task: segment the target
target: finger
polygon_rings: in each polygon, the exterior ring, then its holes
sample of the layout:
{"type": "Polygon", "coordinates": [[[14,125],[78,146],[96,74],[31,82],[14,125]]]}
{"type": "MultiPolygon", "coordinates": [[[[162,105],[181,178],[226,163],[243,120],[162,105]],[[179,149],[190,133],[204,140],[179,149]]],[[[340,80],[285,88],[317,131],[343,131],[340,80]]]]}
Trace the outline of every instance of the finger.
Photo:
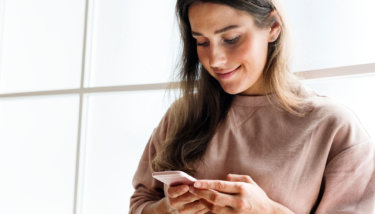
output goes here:
{"type": "Polygon", "coordinates": [[[169,201],[171,207],[175,209],[179,209],[183,207],[187,204],[191,203],[200,199],[197,195],[191,194],[193,193],[188,192],[183,195],[176,198],[170,198],[169,201]]]}
{"type": "Polygon", "coordinates": [[[181,214],[188,213],[186,214],[193,213],[204,213],[209,211],[210,210],[208,206],[207,208],[206,205],[199,200],[193,202],[192,203],[186,204],[183,208],[178,210],[180,214],[181,214]]]}
{"type": "Polygon", "coordinates": [[[246,175],[229,174],[228,174],[226,178],[227,181],[243,182],[248,183],[254,183],[254,182],[250,176],[246,175]]]}
{"type": "Polygon", "coordinates": [[[202,198],[203,199],[212,204],[224,207],[233,204],[235,201],[234,195],[231,195],[223,193],[213,190],[197,189],[193,187],[190,187],[190,192],[198,197],[202,198]]]}
{"type": "Polygon", "coordinates": [[[229,207],[213,206],[210,211],[216,214],[230,214],[234,213],[232,214],[236,213],[234,209],[230,207],[229,207]]]}
{"type": "Polygon", "coordinates": [[[216,190],[220,192],[229,193],[240,193],[243,189],[243,183],[239,182],[235,182],[218,180],[199,180],[194,183],[194,187],[200,189],[207,189],[216,190]]]}
{"type": "Polygon", "coordinates": [[[197,214],[204,214],[210,211],[211,210],[206,208],[201,210],[197,212],[195,213],[197,214]]]}
{"type": "Polygon", "coordinates": [[[168,191],[167,190],[168,197],[172,198],[176,198],[188,192],[189,190],[189,186],[187,185],[179,185],[177,186],[169,186],[168,191]]]}

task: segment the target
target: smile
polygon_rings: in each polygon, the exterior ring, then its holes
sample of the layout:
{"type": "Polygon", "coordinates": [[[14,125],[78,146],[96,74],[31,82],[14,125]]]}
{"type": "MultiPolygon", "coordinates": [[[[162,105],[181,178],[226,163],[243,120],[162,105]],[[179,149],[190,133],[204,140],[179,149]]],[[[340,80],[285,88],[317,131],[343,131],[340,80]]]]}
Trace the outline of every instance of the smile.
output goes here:
{"type": "Polygon", "coordinates": [[[225,71],[216,72],[217,75],[219,79],[227,79],[234,75],[239,69],[242,66],[238,66],[237,68],[233,70],[225,71]]]}

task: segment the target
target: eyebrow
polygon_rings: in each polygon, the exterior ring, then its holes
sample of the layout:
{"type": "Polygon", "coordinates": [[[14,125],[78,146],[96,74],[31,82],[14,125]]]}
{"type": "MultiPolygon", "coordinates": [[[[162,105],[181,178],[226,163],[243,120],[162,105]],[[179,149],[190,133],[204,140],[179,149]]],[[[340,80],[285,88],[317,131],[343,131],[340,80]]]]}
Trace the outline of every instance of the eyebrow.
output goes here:
{"type": "MultiPolygon", "coordinates": [[[[214,34],[217,34],[222,33],[229,30],[240,27],[237,25],[231,25],[226,27],[225,27],[221,29],[215,31],[214,34]]],[[[203,34],[200,34],[202,33],[192,31],[192,35],[195,36],[203,36],[203,34]]]]}

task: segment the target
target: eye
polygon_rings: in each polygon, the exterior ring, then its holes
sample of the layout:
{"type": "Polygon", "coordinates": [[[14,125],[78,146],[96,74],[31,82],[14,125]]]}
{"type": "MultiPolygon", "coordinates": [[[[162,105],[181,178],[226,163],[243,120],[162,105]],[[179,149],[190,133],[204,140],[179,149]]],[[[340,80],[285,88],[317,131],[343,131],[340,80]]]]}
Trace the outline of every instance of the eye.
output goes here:
{"type": "Polygon", "coordinates": [[[205,41],[207,42],[198,42],[197,40],[197,46],[201,46],[205,47],[209,45],[209,42],[205,41]]]}
{"type": "Polygon", "coordinates": [[[241,36],[238,36],[232,39],[224,39],[224,42],[228,44],[233,44],[237,43],[240,37],[241,36]]]}

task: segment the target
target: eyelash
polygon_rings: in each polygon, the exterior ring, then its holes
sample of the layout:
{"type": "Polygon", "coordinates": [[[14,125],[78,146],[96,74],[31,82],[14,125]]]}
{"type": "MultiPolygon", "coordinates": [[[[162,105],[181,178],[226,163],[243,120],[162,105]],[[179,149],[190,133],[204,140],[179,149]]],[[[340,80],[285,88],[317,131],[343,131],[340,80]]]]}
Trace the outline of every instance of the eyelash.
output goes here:
{"type": "Polygon", "coordinates": [[[238,39],[239,41],[240,36],[238,36],[232,39],[226,40],[223,41],[229,44],[233,44],[237,43],[238,39]]]}
{"type": "MultiPolygon", "coordinates": [[[[240,37],[241,36],[238,36],[232,39],[224,39],[224,42],[230,45],[236,44],[238,41],[240,37]]],[[[205,47],[208,46],[209,42],[205,42],[199,43],[197,41],[197,46],[201,46],[205,47]]]]}
{"type": "Polygon", "coordinates": [[[198,43],[197,41],[197,46],[201,46],[205,47],[208,46],[208,42],[198,43]]]}

